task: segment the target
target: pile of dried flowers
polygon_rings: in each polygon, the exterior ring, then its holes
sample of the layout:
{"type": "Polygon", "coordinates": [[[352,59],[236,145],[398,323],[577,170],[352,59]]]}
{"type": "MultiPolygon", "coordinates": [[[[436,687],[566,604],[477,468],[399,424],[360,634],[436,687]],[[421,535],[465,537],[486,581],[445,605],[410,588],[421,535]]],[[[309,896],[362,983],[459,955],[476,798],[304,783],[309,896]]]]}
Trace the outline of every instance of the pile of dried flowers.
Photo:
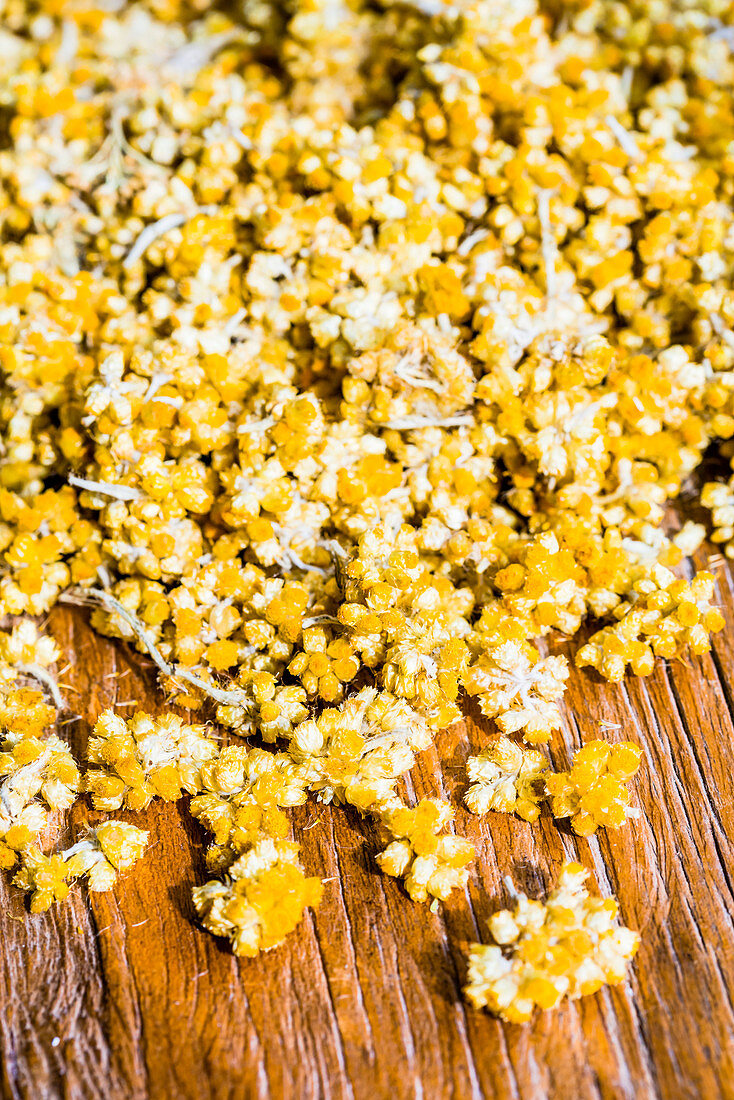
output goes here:
{"type": "MultiPolygon", "coordinates": [[[[379,823],[386,844],[377,861],[419,901],[444,899],[467,881],[472,846],[449,830],[453,810],[438,798],[407,805],[397,785],[438,730],[460,719],[462,699],[470,695],[500,734],[469,762],[468,808],[537,818],[542,802],[583,836],[635,814],[626,784],[641,762],[635,745],[587,743],[566,773],[553,773],[541,748],[559,727],[568,664],[543,648],[549,631],[574,635],[587,618],[604,620],[576,657],[611,680],[650,673],[655,659],[704,652],[722,623],[708,572],[686,579],[673,570],[703,539],[703,527],[688,522],[675,537],[663,524],[665,511],[714,440],[728,459],[734,448],[734,113],[732,106],[734,11],[730,0],[577,0],[560,6],[548,0],[238,0],[236,14],[207,0],[0,0],[0,615],[41,616],[60,599],[90,605],[95,629],[129,641],[156,663],[168,699],[231,731],[229,745],[176,717],[99,715],[84,777],[51,727],[63,697],[50,671],[57,650],[24,618],[0,639],[0,858],[43,909],[83,875],[99,890],[142,853],[144,833],[114,821],[50,858],[37,848],[49,811],[66,808],[83,788],[97,808],[116,810],[191,795],[191,810],[212,834],[212,881],[194,891],[202,923],[244,955],[278,944],[322,890],[302,869],[284,810],[308,798],[348,804],[379,823]]],[[[578,870],[566,868],[546,907],[523,899],[491,922],[497,946],[473,950],[470,997],[512,1019],[623,977],[637,938],[613,926],[613,903],[589,903],[578,870]]],[[[734,557],[734,477],[701,493],[724,553],[734,557]]]]}

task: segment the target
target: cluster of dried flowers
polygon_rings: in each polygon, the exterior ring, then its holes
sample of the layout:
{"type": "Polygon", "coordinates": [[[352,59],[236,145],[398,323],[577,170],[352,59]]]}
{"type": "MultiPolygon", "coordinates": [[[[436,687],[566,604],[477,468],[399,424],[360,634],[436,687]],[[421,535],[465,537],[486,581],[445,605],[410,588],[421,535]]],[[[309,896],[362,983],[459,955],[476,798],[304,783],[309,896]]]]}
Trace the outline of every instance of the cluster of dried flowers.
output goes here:
{"type": "Polygon", "coordinates": [[[71,847],[51,856],[44,855],[37,847],[29,847],[24,851],[22,865],[14,880],[22,889],[31,892],[30,907],[32,912],[43,911],[56,901],[67,897],[69,880],[85,877],[91,891],[107,891],[115,884],[118,872],[129,868],[144,852],[148,836],[147,832],[125,822],[109,820],[98,826],[71,847]]]}
{"type": "MultiPolygon", "coordinates": [[[[42,615],[60,598],[92,605],[92,625],[154,658],[167,697],[232,731],[230,746],[175,718],[99,716],[83,784],[96,807],[113,810],[191,794],[191,810],[214,835],[208,863],[219,877],[195,892],[203,924],[245,954],[277,944],[321,891],[300,866],[284,810],[313,795],[369,814],[385,832],[379,863],[419,900],[442,899],[466,882],[472,847],[450,831],[452,809],[437,798],[407,805],[398,784],[437,731],[460,718],[462,696],[471,696],[502,734],[469,763],[468,807],[537,817],[541,801],[583,835],[631,816],[626,782],[640,764],[634,745],[586,744],[567,772],[552,774],[541,749],[559,726],[568,663],[543,649],[549,631],[574,635],[587,617],[606,620],[576,656],[610,680],[650,672],[655,659],[704,652],[722,623],[708,572],[686,580],[673,571],[703,538],[703,527],[689,523],[675,536],[663,525],[666,510],[713,441],[734,457],[734,202],[731,2],[580,0],[560,6],[547,0],[274,0],[223,7],[194,0],[152,0],[95,6],[93,0],[0,0],[0,616],[42,615]],[[254,734],[274,751],[236,742],[254,734]]],[[[35,847],[49,809],[67,807],[81,784],[66,746],[48,731],[55,715],[29,677],[59,705],[54,646],[24,621],[0,642],[0,860],[9,866],[24,851],[19,879],[42,908],[83,873],[96,888],[139,854],[142,838],[117,825],[48,860],[35,847]]],[[[588,977],[577,957],[548,976],[526,956],[539,950],[541,911],[526,902],[496,940],[514,950],[475,964],[480,999],[512,1018],[625,973],[617,959],[598,962],[606,931],[589,915],[573,871],[543,920],[593,926],[588,977]]],[[[718,542],[734,557],[734,478],[702,490],[718,542]]]]}
{"type": "Polygon", "coordinates": [[[525,894],[515,894],[515,910],[502,909],[490,918],[489,927],[494,944],[474,944],[470,950],[466,995],[476,1007],[487,1007],[505,1019],[516,1022],[527,1022],[535,1008],[548,1009],[556,1006],[566,997],[573,999],[595,992],[605,984],[617,984],[625,978],[628,964],[639,946],[639,934],[617,923],[618,906],[615,900],[590,897],[585,885],[588,871],[576,863],[568,862],[561,869],[557,885],[544,903],[528,899],[525,894]]]}

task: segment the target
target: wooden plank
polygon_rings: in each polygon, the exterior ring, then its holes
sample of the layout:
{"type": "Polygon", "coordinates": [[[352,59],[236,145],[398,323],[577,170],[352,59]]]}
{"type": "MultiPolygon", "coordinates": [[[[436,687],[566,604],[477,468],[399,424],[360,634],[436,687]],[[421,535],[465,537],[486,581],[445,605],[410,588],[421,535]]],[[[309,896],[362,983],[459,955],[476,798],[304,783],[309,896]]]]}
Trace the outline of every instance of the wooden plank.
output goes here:
{"type": "MultiPolygon", "coordinates": [[[[238,960],[194,923],[189,889],[204,877],[205,836],[184,805],[155,805],[133,819],[151,831],[151,853],[107,896],[76,891],[70,903],[32,917],[15,889],[2,881],[0,979],[3,1096],[8,1097],[214,1100],[238,1097],[356,1098],[483,1097],[499,1100],[731,1099],[734,1043],[734,795],[734,582],[726,566],[719,573],[719,598],[728,623],[709,657],[658,667],[652,677],[615,686],[574,670],[568,690],[564,729],[551,748],[555,764],[566,765],[574,748],[598,735],[601,719],[621,726],[605,736],[634,739],[646,748],[645,766],[636,788],[642,817],[621,830],[584,841],[546,816],[533,826],[505,815],[471,816],[461,806],[464,760],[486,740],[487,730],[475,716],[445,734],[420,761],[412,781],[416,795],[443,793],[457,806],[456,829],[476,841],[478,860],[467,890],[434,914],[410,902],[397,883],[380,874],[372,861],[379,842],[373,828],[353,812],[310,804],[292,814],[307,868],[327,880],[323,904],[280,948],[255,960],[238,960]],[[469,1009],[461,1000],[466,945],[482,934],[487,917],[507,900],[502,877],[509,874],[532,895],[546,891],[566,855],[592,868],[602,892],[618,895],[624,920],[644,934],[630,982],[514,1027],[469,1009]]],[[[92,634],[81,611],[57,608],[48,621],[71,666],[64,676],[76,718],[61,728],[81,760],[93,718],[108,704],[162,708],[150,670],[127,648],[92,634]]],[[[79,802],[55,830],[61,840],[101,817],[79,802]]]]}

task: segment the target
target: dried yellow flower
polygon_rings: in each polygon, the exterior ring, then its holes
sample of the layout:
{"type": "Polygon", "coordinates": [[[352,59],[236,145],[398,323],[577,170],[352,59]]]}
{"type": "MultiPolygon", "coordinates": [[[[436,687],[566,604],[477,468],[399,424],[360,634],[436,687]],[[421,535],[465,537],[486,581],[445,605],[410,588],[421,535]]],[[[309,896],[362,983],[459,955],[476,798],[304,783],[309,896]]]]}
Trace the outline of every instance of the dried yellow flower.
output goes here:
{"type": "Polygon", "coordinates": [[[526,740],[533,744],[542,743],[550,739],[552,731],[561,725],[561,717],[558,702],[564,692],[568,671],[566,658],[553,656],[542,659],[529,647],[522,647],[510,640],[490,650],[466,671],[462,682],[468,694],[477,696],[483,713],[495,719],[503,733],[512,733],[521,730],[526,740]]]}
{"type": "Polygon", "coordinates": [[[147,843],[148,833],[128,823],[110,820],[101,824],[71,847],[49,857],[35,847],[26,848],[22,854],[20,867],[13,880],[22,889],[32,893],[30,904],[31,912],[40,912],[49,908],[55,901],[64,900],[68,895],[70,881],[84,877],[91,891],[109,891],[116,881],[119,872],[128,870],[142,855],[147,843]]]}
{"type": "Polygon", "coordinates": [[[300,765],[309,788],[324,802],[347,802],[364,813],[375,810],[392,797],[397,778],[413,766],[416,751],[426,748],[431,742],[425,720],[404,700],[372,688],[365,688],[336,708],[324,709],[317,718],[305,721],[294,728],[288,750],[292,758],[300,765]]]}
{"type": "Polygon", "coordinates": [[[404,879],[406,890],[413,901],[425,902],[429,897],[445,901],[453,889],[464,887],[468,877],[468,865],[474,857],[474,848],[470,842],[452,834],[438,835],[453,819],[453,811],[449,804],[435,799],[424,799],[414,807],[391,805],[381,813],[380,820],[389,836],[394,838],[377,857],[378,864],[387,874],[404,879]]]}
{"type": "Polygon", "coordinates": [[[609,680],[621,680],[628,664],[637,675],[648,675],[652,670],[655,656],[669,658],[680,656],[688,646],[694,653],[701,654],[710,650],[709,635],[724,628],[723,614],[711,604],[714,588],[714,576],[707,572],[699,572],[691,583],[678,578],[668,570],[658,564],[648,578],[635,583],[629,600],[619,605],[614,612],[620,623],[597,632],[577,653],[576,662],[579,666],[593,665],[609,680]]]}
{"type": "MultiPolygon", "coordinates": [[[[60,709],[63,705],[63,699],[57,683],[49,668],[58,659],[60,652],[53,638],[47,635],[41,635],[32,620],[20,620],[8,633],[0,630],[0,707],[3,699],[11,693],[18,679],[31,678],[39,682],[52,698],[55,708],[60,709]]],[[[44,725],[53,725],[53,712],[49,707],[49,718],[44,725]]]]}
{"type": "Polygon", "coordinates": [[[41,692],[27,688],[2,685],[0,689],[0,737],[14,741],[27,737],[42,738],[54,724],[57,712],[54,707],[46,703],[41,692]]]}
{"type": "Polygon", "coordinates": [[[625,979],[629,963],[639,947],[639,934],[617,922],[618,906],[616,900],[590,897],[585,884],[588,872],[577,863],[568,862],[561,868],[557,885],[545,902],[531,900],[523,893],[515,894],[514,908],[498,911],[488,922],[494,944],[475,944],[470,947],[466,998],[477,1008],[485,1007],[508,1022],[524,1022],[530,1019],[535,1008],[546,1010],[556,1007],[564,997],[573,999],[593,993],[606,984],[617,984],[625,979]]]}
{"type": "Polygon", "coordinates": [[[0,757],[0,866],[12,867],[17,857],[17,853],[33,842],[46,825],[49,816],[37,796],[52,810],[66,809],[74,802],[80,786],[79,772],[67,745],[54,734],[42,740],[35,736],[21,736],[16,741],[12,738],[4,740],[0,757]]]}
{"type": "Polygon", "coordinates": [[[298,860],[299,845],[283,840],[262,839],[240,856],[228,869],[223,881],[211,881],[192,890],[196,911],[204,927],[215,935],[227,937],[236,955],[252,956],[277,946],[299,923],[306,908],[318,906],[322,892],[322,883],[318,878],[305,876],[298,860]]]}
{"type": "Polygon", "coordinates": [[[575,754],[570,771],[548,774],[544,779],[553,817],[562,818],[569,817],[574,831],[583,836],[591,835],[598,827],[618,828],[630,817],[637,817],[640,811],[630,805],[630,793],[625,783],[639,770],[643,750],[629,742],[609,743],[598,740],[587,743],[575,754]]]}
{"type": "Polygon", "coordinates": [[[514,812],[529,822],[536,821],[540,813],[540,803],[545,794],[544,773],[549,767],[547,759],[537,750],[524,748],[506,737],[500,737],[488,744],[479,755],[470,757],[467,762],[467,775],[471,785],[463,798],[467,806],[473,813],[483,814],[490,810],[510,813],[514,812]]]}
{"type": "Polygon", "coordinates": [[[243,746],[228,746],[202,768],[199,792],[190,802],[190,811],[213,833],[215,844],[206,855],[211,869],[220,870],[261,839],[270,838],[282,840],[289,834],[289,822],[281,808],[299,805],[306,801],[307,784],[301,768],[286,753],[272,753],[259,748],[248,749],[243,746]]]}
{"type": "Polygon", "coordinates": [[[178,716],[171,713],[156,717],[140,712],[127,720],[107,709],[98,718],[89,741],[88,750],[89,767],[84,778],[84,789],[91,794],[93,804],[97,809],[114,810],[124,807],[135,810],[144,809],[155,796],[168,801],[177,800],[185,792],[192,794],[201,790],[201,765],[217,756],[218,746],[206,733],[205,727],[188,725],[178,716]]]}

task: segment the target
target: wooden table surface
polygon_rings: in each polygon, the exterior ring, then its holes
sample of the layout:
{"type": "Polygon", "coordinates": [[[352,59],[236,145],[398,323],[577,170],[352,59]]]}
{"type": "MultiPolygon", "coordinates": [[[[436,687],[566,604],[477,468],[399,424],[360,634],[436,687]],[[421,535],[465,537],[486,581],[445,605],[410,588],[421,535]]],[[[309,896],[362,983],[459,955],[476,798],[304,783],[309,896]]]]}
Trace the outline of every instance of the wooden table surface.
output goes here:
{"type": "MultiPolygon", "coordinates": [[[[222,943],[195,925],[189,889],[203,878],[204,831],[188,817],[185,804],[153,804],[143,815],[126,815],[151,831],[151,850],[111,893],[91,896],[82,889],[47,914],[29,916],[22,896],[4,880],[1,886],[0,1023],[3,1095],[37,1100],[287,1098],[497,1098],[503,1100],[734,1098],[733,805],[734,584],[727,565],[719,564],[719,599],[728,623],[708,657],[658,666],[652,676],[609,686],[588,673],[572,672],[564,729],[551,746],[554,764],[566,766],[572,749],[598,735],[600,719],[622,725],[610,736],[629,738],[645,748],[645,763],[635,791],[642,816],[619,831],[583,840],[545,816],[534,826],[507,815],[472,816],[461,808],[464,759],[483,742],[482,728],[470,721],[441,735],[436,749],[424,754],[415,777],[415,795],[446,794],[457,807],[457,829],[476,843],[478,858],[468,887],[435,914],[414,903],[373,865],[377,836],[355,813],[311,804],[293,814],[307,869],[327,880],[322,904],[281,947],[254,960],[235,960],[222,943]],[[489,913],[508,901],[501,879],[508,874],[532,896],[545,890],[568,855],[592,868],[601,892],[617,894],[625,922],[643,933],[629,983],[538,1016],[527,1026],[502,1024],[462,1002],[466,944],[482,936],[489,913]]],[[[162,708],[151,671],[137,654],[91,633],[84,612],[58,608],[48,623],[73,665],[65,675],[71,715],[62,729],[81,760],[90,725],[103,706],[162,708]]],[[[100,817],[80,801],[60,827],[62,840],[100,817]]]]}

